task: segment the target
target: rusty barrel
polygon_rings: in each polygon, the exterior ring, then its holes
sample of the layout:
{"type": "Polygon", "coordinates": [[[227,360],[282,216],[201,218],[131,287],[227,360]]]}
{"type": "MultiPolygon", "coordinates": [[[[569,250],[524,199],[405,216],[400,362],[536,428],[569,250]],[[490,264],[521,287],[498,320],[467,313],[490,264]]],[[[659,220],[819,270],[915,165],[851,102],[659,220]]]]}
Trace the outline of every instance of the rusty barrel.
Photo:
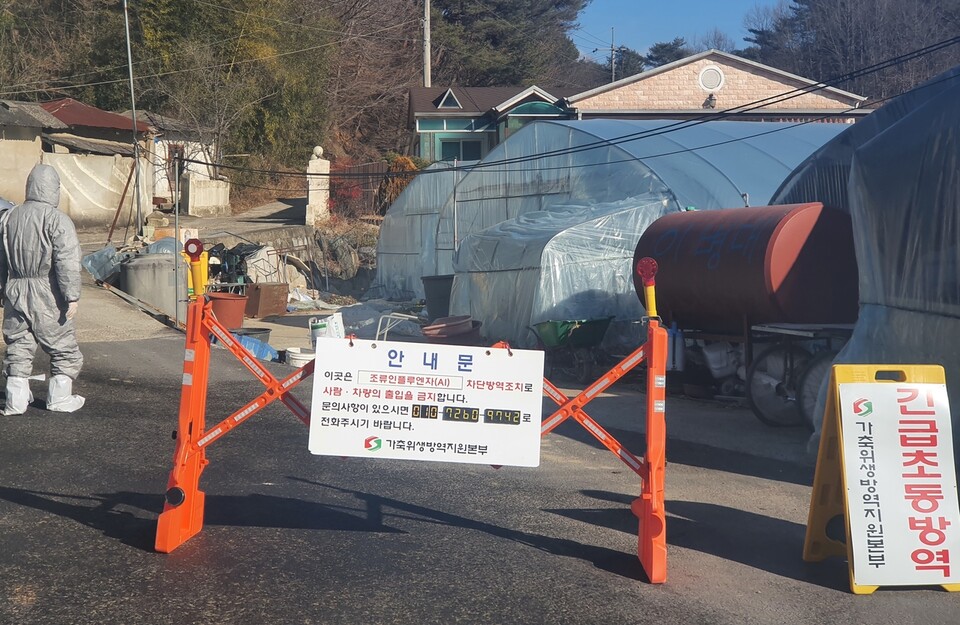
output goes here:
{"type": "MultiPolygon", "coordinates": [[[[635,251],[634,264],[645,255],[658,261],[657,302],[661,316],[685,329],[696,329],[714,332],[743,332],[745,323],[851,323],[856,320],[858,309],[858,274],[850,217],[845,212],[824,207],[821,203],[800,204],[673,213],[658,219],[642,235],[635,251]]],[[[634,281],[639,298],[643,299],[643,286],[635,274],[634,281]]]]}

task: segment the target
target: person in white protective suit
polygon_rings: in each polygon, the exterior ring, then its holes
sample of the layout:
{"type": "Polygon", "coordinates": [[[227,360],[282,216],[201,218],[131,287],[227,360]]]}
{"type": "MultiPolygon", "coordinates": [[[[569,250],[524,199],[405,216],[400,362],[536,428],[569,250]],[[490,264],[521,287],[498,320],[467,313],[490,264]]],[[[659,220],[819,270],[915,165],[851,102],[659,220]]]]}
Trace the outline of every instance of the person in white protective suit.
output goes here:
{"type": "Polygon", "coordinates": [[[23,414],[33,399],[28,380],[32,373],[33,361],[38,343],[50,357],[52,375],[48,385],[47,409],[60,412],[72,412],[83,406],[84,398],[72,393],[72,385],[81,370],[83,359],[76,339],[74,321],[81,292],[80,275],[80,247],[74,225],[68,216],[57,208],[60,195],[60,178],[55,168],[39,163],[28,176],[24,203],[4,213],[0,223],[0,283],[3,287],[3,319],[2,328],[6,349],[4,372],[7,377],[5,415],[23,414]]]}

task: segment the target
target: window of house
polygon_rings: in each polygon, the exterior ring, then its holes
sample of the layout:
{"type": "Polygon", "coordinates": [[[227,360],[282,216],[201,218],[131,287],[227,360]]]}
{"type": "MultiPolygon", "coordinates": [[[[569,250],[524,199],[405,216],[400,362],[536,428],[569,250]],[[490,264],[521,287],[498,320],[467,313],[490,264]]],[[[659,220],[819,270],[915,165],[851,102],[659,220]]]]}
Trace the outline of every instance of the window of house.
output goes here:
{"type": "Polygon", "coordinates": [[[482,142],[479,140],[443,140],[441,143],[441,160],[447,161],[454,160],[480,160],[482,153],[482,142]]]}
{"type": "Polygon", "coordinates": [[[453,92],[452,89],[448,89],[444,95],[438,107],[442,109],[451,109],[449,108],[461,109],[462,107],[453,92]]]}

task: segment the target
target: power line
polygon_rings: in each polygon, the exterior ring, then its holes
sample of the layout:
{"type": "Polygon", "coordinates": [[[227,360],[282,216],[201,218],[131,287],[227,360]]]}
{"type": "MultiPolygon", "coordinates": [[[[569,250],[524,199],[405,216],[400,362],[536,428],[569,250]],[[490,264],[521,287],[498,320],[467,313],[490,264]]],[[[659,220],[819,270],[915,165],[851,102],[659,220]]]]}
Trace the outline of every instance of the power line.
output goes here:
{"type": "MultiPolygon", "coordinates": [[[[294,22],[241,10],[231,8],[203,0],[194,0],[195,3],[224,11],[281,24],[331,34],[341,35],[343,30],[328,29],[310,25],[299,22],[294,22]]],[[[377,37],[380,39],[411,42],[416,41],[420,39],[402,38],[395,38],[377,37]]],[[[410,23],[418,20],[409,20],[404,23],[410,23]]],[[[368,37],[368,35],[363,35],[363,37],[368,37]]]]}
{"type": "Polygon", "coordinates": [[[956,44],[960,42],[960,35],[875,64],[823,82],[809,85],[734,107],[688,120],[680,120],[655,131],[640,131],[609,140],[605,139],[572,148],[565,148],[522,157],[516,157],[480,163],[474,167],[479,169],[520,162],[526,162],[550,157],[577,153],[611,145],[615,145],[651,136],[656,136],[684,128],[692,127],[711,121],[717,121],[770,105],[785,101],[890,67],[896,66],[956,44]]]}
{"type": "MultiPolygon", "coordinates": [[[[508,173],[530,171],[543,171],[594,167],[640,160],[636,156],[618,160],[593,163],[583,163],[526,169],[503,169],[497,170],[487,169],[478,164],[467,166],[460,166],[434,170],[423,170],[411,172],[386,172],[382,174],[353,173],[345,172],[324,174],[277,171],[222,165],[215,166],[242,172],[283,176],[345,178],[396,178],[454,171],[468,172],[479,170],[489,173],[508,173]]],[[[800,126],[846,115],[859,107],[849,108],[792,124],[786,125],[752,134],[694,147],[686,148],[639,157],[643,159],[656,158],[701,150],[772,134],[800,126]]],[[[960,73],[924,84],[912,90],[926,88],[952,80],[960,78],[960,73]]],[[[495,162],[502,165],[533,160],[523,157],[495,162]]],[[[635,134],[649,133],[648,137],[681,130],[678,128],[666,131],[643,131],[635,134]]],[[[606,146],[622,143],[621,138],[596,142],[606,146]]],[[[900,97],[903,93],[878,99],[875,103],[882,103],[900,97]]],[[[184,159],[185,162],[214,166],[214,164],[192,159],[184,159]]],[[[532,155],[540,159],[544,154],[532,155]]]]}
{"type": "MultiPolygon", "coordinates": [[[[140,80],[163,77],[187,72],[202,71],[258,62],[275,58],[283,57],[333,46],[360,38],[371,37],[381,32],[396,29],[418,20],[411,20],[388,26],[365,34],[348,36],[338,40],[290,51],[264,55],[255,58],[221,63],[200,67],[178,69],[146,75],[136,76],[135,80],[140,80]]],[[[66,90],[120,83],[126,81],[126,78],[75,85],[56,86],[55,90],[66,90]]],[[[11,90],[6,88],[0,91],[0,95],[6,96],[45,92],[50,89],[11,90]]]]}

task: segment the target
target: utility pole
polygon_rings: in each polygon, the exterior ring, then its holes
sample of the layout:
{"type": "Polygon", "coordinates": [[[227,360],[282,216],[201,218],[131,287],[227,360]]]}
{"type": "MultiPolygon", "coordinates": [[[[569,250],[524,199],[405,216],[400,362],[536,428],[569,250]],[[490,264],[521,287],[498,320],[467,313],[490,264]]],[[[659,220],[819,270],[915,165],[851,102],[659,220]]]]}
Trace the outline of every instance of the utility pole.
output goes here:
{"type": "Polygon", "coordinates": [[[430,36],[431,32],[430,13],[430,0],[424,0],[423,35],[423,87],[431,87],[431,43],[430,36]]]}
{"type": "Polygon", "coordinates": [[[131,106],[131,112],[133,128],[133,136],[134,180],[134,193],[136,205],[136,215],[137,219],[136,234],[142,235],[143,218],[142,214],[140,186],[141,182],[140,165],[140,155],[138,137],[136,105],[130,36],[128,2],[124,0],[123,3],[127,53],[131,106]]]}
{"type": "Polygon", "coordinates": [[[610,55],[611,63],[611,82],[615,82],[615,64],[616,60],[615,58],[614,35],[614,27],[611,27],[611,45],[610,49],[611,53],[610,55]]]}
{"type": "MultiPolygon", "coordinates": [[[[611,83],[615,82],[616,68],[616,59],[615,57],[616,51],[614,43],[614,29],[615,28],[611,27],[611,37],[610,54],[611,76],[611,83]]],[[[594,53],[599,52],[599,48],[595,48],[593,51],[594,53]]]]}

